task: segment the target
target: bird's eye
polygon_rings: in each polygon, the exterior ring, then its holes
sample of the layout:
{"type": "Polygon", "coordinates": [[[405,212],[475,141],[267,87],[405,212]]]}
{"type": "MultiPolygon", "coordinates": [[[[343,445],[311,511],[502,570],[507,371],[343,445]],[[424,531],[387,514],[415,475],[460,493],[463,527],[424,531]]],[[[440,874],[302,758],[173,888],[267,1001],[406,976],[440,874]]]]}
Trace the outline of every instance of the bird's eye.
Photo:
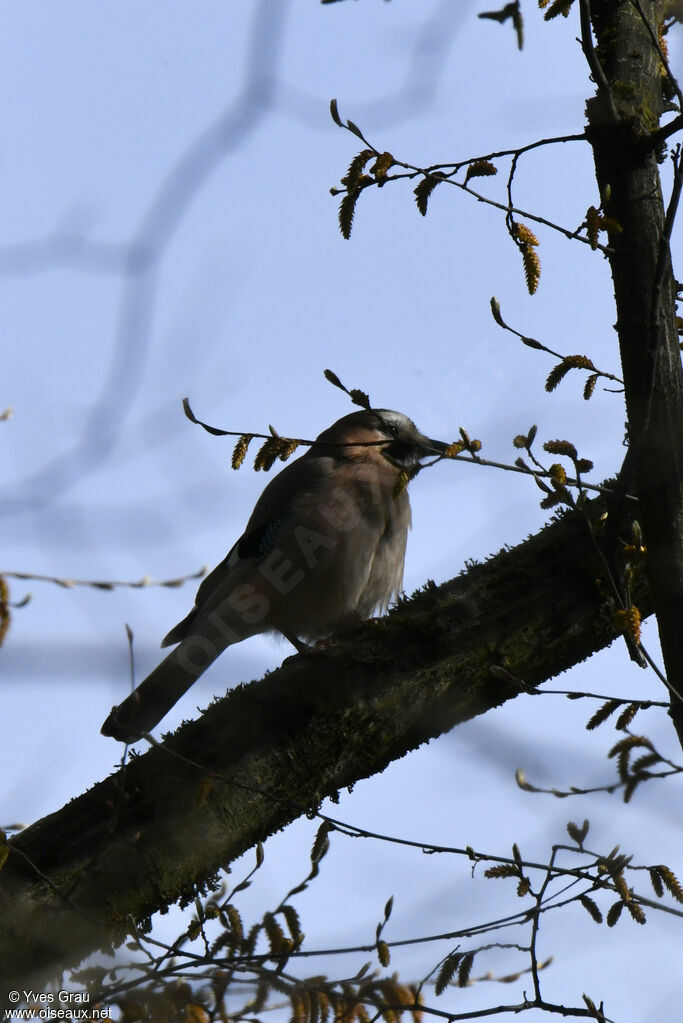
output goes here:
{"type": "Polygon", "coordinates": [[[388,433],[393,437],[399,437],[399,432],[398,427],[394,423],[388,422],[384,422],[383,424],[387,433],[388,433]]]}

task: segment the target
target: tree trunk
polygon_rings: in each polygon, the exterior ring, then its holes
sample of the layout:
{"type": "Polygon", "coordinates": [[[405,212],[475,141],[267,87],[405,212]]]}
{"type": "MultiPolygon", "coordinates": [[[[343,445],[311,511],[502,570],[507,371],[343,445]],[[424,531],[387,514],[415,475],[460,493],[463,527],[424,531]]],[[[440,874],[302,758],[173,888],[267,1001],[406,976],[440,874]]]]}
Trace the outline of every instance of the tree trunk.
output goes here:
{"type": "MultiPolygon", "coordinates": [[[[647,554],[647,568],[667,677],[672,687],[670,713],[683,746],[683,611],[683,400],[675,302],[676,294],[655,145],[651,136],[657,130],[662,109],[663,63],[656,43],[665,4],[627,0],[592,0],[592,22],[596,40],[598,96],[588,102],[589,138],[592,144],[598,183],[605,201],[605,211],[623,230],[610,236],[610,258],[617,312],[617,326],[623,371],[634,484],[639,500],[639,513],[647,554]]],[[[587,24],[583,23],[584,49],[590,46],[587,24]]]]}

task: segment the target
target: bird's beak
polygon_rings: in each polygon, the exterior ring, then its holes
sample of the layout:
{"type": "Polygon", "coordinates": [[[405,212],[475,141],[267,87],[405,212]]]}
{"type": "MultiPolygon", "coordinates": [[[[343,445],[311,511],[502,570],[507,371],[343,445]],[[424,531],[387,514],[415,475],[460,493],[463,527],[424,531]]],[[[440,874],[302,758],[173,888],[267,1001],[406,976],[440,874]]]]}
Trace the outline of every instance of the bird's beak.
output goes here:
{"type": "Polygon", "coordinates": [[[420,433],[416,439],[417,444],[424,450],[425,454],[429,454],[444,455],[450,444],[433,439],[421,434],[420,433]]]}

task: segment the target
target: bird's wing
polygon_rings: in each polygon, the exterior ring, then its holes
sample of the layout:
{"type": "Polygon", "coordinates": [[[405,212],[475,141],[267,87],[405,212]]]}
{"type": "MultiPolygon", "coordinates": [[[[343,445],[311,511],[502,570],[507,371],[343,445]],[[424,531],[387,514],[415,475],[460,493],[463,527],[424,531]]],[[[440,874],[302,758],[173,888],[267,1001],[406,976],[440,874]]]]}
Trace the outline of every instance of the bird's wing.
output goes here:
{"type": "Polygon", "coordinates": [[[169,631],[160,645],[166,647],[176,644],[186,637],[191,626],[202,613],[211,609],[224,598],[227,588],[231,590],[250,577],[262,561],[277,545],[279,533],[297,513],[297,506],[315,491],[329,469],[330,458],[310,458],[305,456],[289,465],[270,481],[255,506],[244,533],[231,549],[223,561],[218,564],[201,583],[196,594],[194,607],[186,617],[169,631]]]}
{"type": "Polygon", "coordinates": [[[224,560],[217,565],[201,583],[196,594],[194,607],[184,619],[171,629],[161,642],[162,648],[176,644],[187,636],[189,628],[200,614],[214,605],[220,600],[226,588],[226,583],[232,589],[251,576],[262,560],[274,547],[279,531],[291,516],[286,515],[247,532],[237,541],[224,560]]]}

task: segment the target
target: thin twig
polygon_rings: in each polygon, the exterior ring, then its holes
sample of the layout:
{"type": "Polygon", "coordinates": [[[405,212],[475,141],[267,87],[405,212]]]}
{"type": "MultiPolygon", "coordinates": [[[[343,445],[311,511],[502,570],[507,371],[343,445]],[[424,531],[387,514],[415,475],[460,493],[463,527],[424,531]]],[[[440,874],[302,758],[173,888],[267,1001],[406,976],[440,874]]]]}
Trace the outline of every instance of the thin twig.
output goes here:
{"type": "MultiPolygon", "coordinates": [[[[585,132],[537,140],[519,148],[494,151],[489,153],[457,162],[436,164],[425,167],[419,167],[394,158],[394,166],[404,168],[407,173],[387,175],[382,178],[381,182],[375,180],[364,183],[357,194],[369,187],[383,185],[388,181],[408,179],[412,180],[419,175],[433,176],[438,174],[443,182],[458,187],[479,201],[505,212],[507,217],[516,215],[543,225],[557,231],[569,239],[575,239],[590,245],[589,240],[581,235],[578,230],[572,231],[538,215],[513,207],[511,197],[507,206],[477,192],[464,183],[453,180],[452,176],[463,168],[479,162],[487,162],[505,157],[512,157],[515,165],[521,156],[538,148],[554,144],[586,140],[585,132]]],[[[367,138],[358,126],[349,127],[348,123],[338,122],[347,130],[362,141],[375,156],[379,156],[380,152],[367,138]]],[[[609,254],[610,248],[599,243],[596,247],[605,254],[609,254]]],[[[335,195],[344,190],[334,190],[335,195]]]]}
{"type": "MultiPolygon", "coordinates": [[[[598,694],[590,692],[579,692],[568,690],[553,690],[544,688],[529,690],[535,695],[563,695],[570,699],[575,700],[583,698],[588,698],[603,701],[615,699],[615,697],[602,694],[598,694]]],[[[651,707],[657,707],[668,709],[669,705],[668,701],[644,700],[621,698],[617,698],[622,705],[632,704],[636,705],[641,709],[648,709],[651,707]]]]}
{"type": "Polygon", "coordinates": [[[182,586],[187,582],[202,578],[208,572],[208,566],[203,566],[198,571],[184,576],[166,580],[154,580],[148,576],[144,576],[138,581],[102,581],[74,579],[22,572],[10,571],[1,571],[0,575],[24,581],[31,581],[48,582],[68,589],[81,586],[104,590],[112,590],[118,588],[131,588],[138,589],[150,587],[157,587],[174,588],[182,586]]]}
{"type": "MultiPolygon", "coordinates": [[[[470,195],[478,201],[500,210],[508,215],[513,214],[525,219],[538,223],[559,233],[569,240],[577,240],[590,246],[590,240],[579,233],[581,229],[571,230],[544,217],[505,203],[499,202],[478,192],[465,183],[454,180],[445,175],[441,182],[458,188],[470,195]]],[[[405,179],[412,179],[419,174],[429,173],[428,171],[417,168],[413,172],[405,174],[388,175],[383,182],[405,179]]],[[[609,246],[599,243],[593,247],[606,255],[610,254],[612,250],[609,246]]],[[[362,190],[376,186],[380,183],[373,180],[365,184],[362,190]]]]}

